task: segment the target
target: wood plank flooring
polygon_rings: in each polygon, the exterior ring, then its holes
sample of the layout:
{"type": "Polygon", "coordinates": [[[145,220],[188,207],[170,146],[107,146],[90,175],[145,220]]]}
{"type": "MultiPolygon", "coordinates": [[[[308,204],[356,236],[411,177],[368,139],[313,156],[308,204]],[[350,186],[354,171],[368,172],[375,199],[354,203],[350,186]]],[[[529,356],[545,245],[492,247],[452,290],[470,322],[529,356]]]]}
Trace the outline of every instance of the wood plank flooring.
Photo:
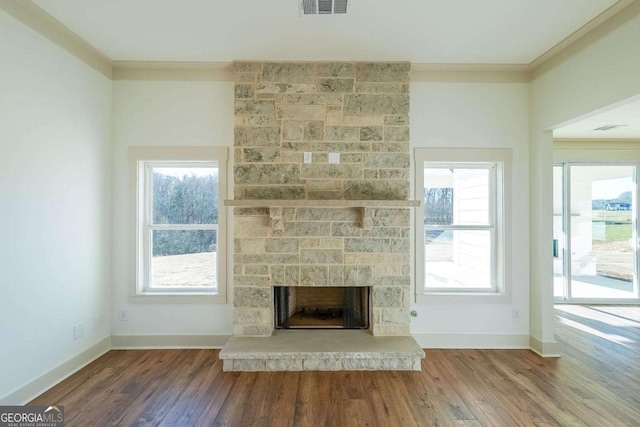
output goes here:
{"type": "Polygon", "coordinates": [[[420,372],[292,372],[224,373],[216,350],[180,350],[112,351],[32,401],[34,405],[64,404],[67,426],[368,426],[640,426],[640,307],[590,306],[556,306],[557,338],[563,358],[546,360],[527,350],[428,350],[420,372]]]}

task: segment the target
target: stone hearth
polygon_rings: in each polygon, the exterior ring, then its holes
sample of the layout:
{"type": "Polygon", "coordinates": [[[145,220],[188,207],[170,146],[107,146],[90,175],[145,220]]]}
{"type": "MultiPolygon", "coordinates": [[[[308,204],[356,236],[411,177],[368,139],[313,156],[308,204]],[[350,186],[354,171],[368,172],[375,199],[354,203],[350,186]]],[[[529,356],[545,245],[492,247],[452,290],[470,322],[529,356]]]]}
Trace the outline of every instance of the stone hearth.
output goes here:
{"type": "Polygon", "coordinates": [[[409,63],[322,63],[236,62],[234,199],[226,204],[234,206],[234,336],[220,354],[226,370],[323,369],[419,369],[419,359],[424,355],[409,334],[410,280],[410,208],[417,204],[407,200],[409,192],[409,63]],[[371,287],[369,331],[356,331],[274,331],[274,291],[275,286],[318,287],[371,287]],[[330,332],[335,349],[302,344],[321,341],[330,332]],[[400,339],[406,342],[404,355],[384,350],[400,339]],[[349,336],[358,337],[359,346],[349,346],[349,336]],[[353,363],[352,359],[369,360],[363,364],[353,363]],[[386,345],[383,337],[393,337],[386,345]]]}
{"type": "Polygon", "coordinates": [[[315,331],[287,330],[278,330],[269,338],[241,338],[235,337],[224,347],[223,366],[224,371],[253,371],[354,370],[420,370],[420,359],[424,358],[424,352],[411,337],[375,337],[365,331],[348,330],[340,331],[319,330],[315,331]]]}

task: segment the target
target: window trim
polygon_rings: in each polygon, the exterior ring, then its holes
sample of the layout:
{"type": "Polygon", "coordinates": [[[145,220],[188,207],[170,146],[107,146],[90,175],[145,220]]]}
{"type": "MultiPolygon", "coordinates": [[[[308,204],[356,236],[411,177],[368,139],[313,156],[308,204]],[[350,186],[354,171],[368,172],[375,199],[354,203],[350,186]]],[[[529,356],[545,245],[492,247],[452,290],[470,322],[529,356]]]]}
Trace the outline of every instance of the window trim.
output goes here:
{"type": "MultiPolygon", "coordinates": [[[[218,303],[226,303],[227,285],[226,275],[227,265],[227,220],[227,209],[222,203],[226,199],[228,150],[226,147],[129,147],[129,153],[131,248],[132,252],[130,297],[137,302],[160,303],[203,303],[207,302],[218,303]],[[218,199],[219,205],[217,231],[217,288],[195,288],[181,289],[173,288],[164,290],[148,289],[146,280],[149,273],[149,261],[145,256],[145,246],[148,246],[148,233],[145,229],[149,223],[148,218],[140,217],[146,213],[150,214],[149,204],[151,200],[148,193],[151,183],[148,178],[149,170],[156,163],[161,164],[171,161],[177,165],[198,162],[217,164],[218,170],[218,199]]],[[[198,229],[204,228],[198,224],[198,229]]]]}
{"type": "MultiPolygon", "coordinates": [[[[414,216],[415,222],[415,257],[414,262],[416,282],[415,289],[416,302],[442,301],[461,302],[509,302],[511,298],[511,234],[510,230],[511,180],[511,171],[512,149],[436,148],[416,148],[414,153],[415,199],[421,201],[424,197],[424,169],[426,165],[466,167],[492,164],[496,165],[493,181],[491,184],[490,195],[493,199],[490,207],[494,230],[492,241],[492,246],[494,251],[491,269],[493,289],[425,288],[425,266],[424,235],[426,228],[424,224],[422,211],[414,216]]],[[[464,229],[470,229],[465,225],[464,229]]]]}

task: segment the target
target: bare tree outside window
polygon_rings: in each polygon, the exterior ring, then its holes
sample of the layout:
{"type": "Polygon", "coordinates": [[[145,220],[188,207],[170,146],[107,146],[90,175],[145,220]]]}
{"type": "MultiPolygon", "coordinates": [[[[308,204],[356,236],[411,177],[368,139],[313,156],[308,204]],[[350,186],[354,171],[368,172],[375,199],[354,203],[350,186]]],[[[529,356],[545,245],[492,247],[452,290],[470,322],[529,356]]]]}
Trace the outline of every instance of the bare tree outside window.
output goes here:
{"type": "Polygon", "coordinates": [[[448,225],[453,223],[453,188],[424,188],[424,223],[434,225],[448,225]]]}
{"type": "Polygon", "coordinates": [[[210,162],[149,162],[147,175],[150,203],[146,204],[151,211],[144,217],[149,219],[145,229],[148,234],[144,239],[150,246],[149,251],[147,289],[162,288],[215,288],[217,284],[216,276],[218,229],[218,191],[219,181],[218,168],[210,162]]]}

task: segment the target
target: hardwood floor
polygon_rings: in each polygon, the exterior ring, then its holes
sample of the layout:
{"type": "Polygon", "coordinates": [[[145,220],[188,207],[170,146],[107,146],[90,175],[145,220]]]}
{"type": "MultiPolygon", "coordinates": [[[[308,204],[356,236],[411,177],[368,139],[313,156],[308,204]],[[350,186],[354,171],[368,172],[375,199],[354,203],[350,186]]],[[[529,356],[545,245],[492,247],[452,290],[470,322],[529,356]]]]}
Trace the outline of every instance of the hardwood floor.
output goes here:
{"type": "Polygon", "coordinates": [[[557,337],[563,358],[546,360],[527,350],[428,350],[421,372],[293,372],[223,373],[217,350],[112,351],[37,398],[31,404],[43,405],[64,404],[67,426],[139,425],[156,426],[530,426],[640,426],[640,307],[578,306],[556,306],[557,337]]]}

